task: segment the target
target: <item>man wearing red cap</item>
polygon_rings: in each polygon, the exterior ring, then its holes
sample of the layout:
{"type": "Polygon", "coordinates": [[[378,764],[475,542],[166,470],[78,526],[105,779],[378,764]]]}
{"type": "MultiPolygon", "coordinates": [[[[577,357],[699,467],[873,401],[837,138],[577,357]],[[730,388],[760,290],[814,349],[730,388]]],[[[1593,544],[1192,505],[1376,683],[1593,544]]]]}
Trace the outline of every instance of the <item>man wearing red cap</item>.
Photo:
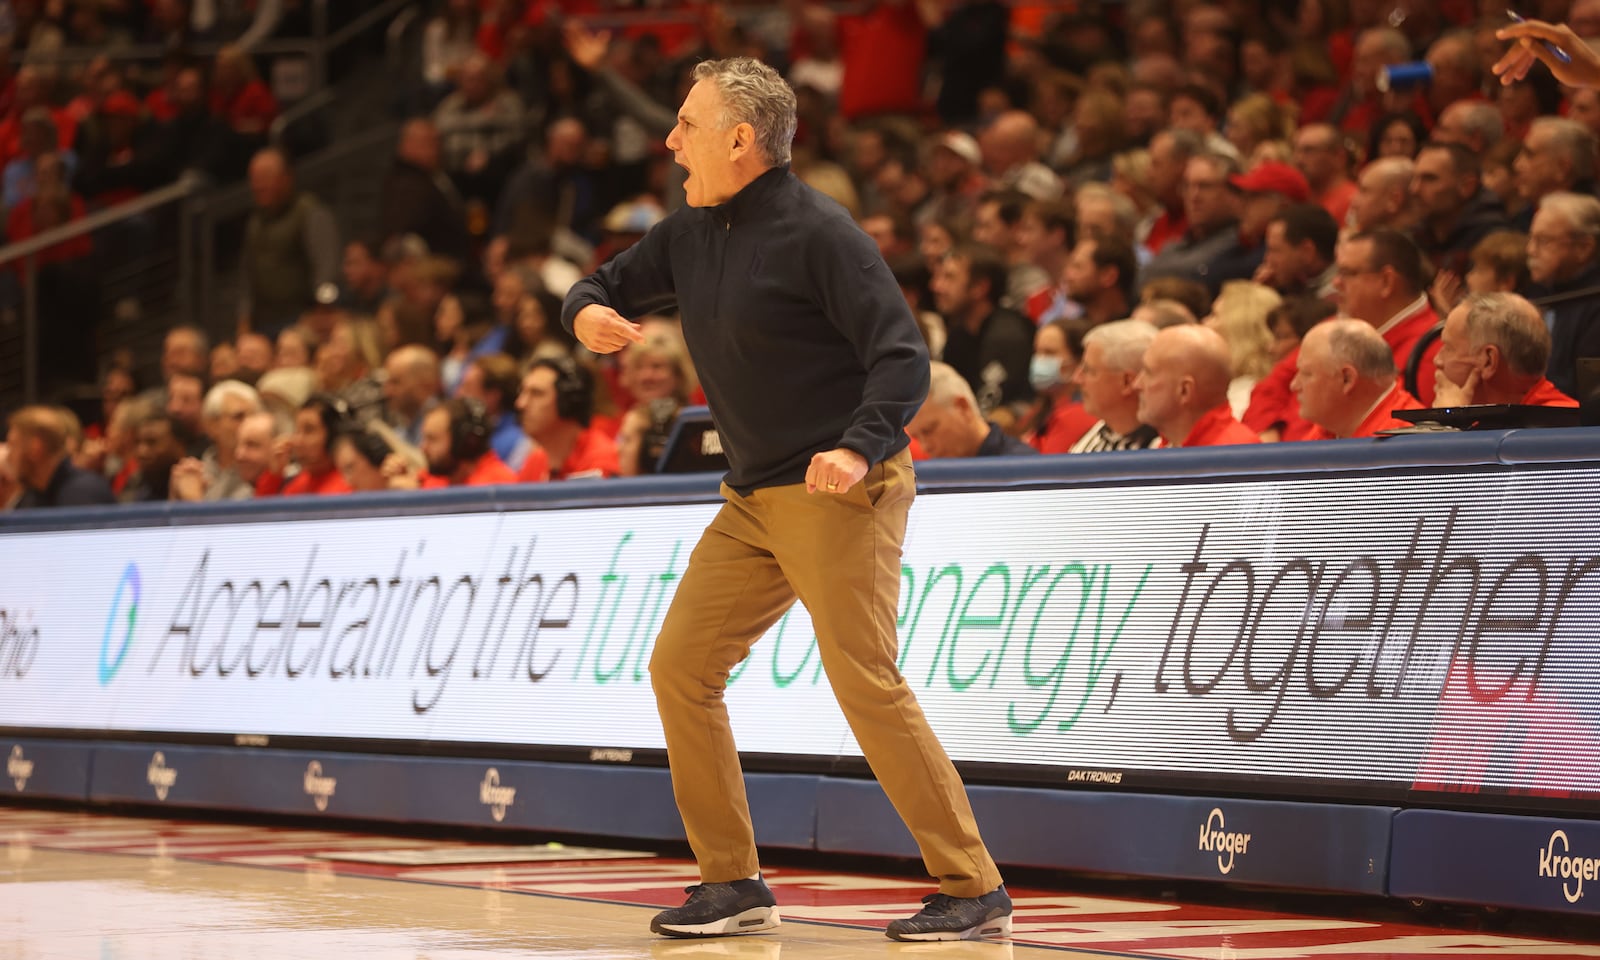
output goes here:
{"type": "Polygon", "coordinates": [[[1241,215],[1234,244],[1217,255],[1206,279],[1214,297],[1229,280],[1251,280],[1263,262],[1267,226],[1291,205],[1305,202],[1309,196],[1309,185],[1301,172],[1287,163],[1266,160],[1244,173],[1231,176],[1228,184],[1241,195],[1241,215]]]}

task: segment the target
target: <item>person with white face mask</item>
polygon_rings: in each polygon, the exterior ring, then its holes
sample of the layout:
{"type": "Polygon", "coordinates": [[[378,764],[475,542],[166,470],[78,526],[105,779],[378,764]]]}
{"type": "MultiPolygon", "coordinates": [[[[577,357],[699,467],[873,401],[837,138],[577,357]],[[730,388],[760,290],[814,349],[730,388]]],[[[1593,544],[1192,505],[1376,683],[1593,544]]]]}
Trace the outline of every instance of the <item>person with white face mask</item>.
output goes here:
{"type": "Polygon", "coordinates": [[[1076,371],[1083,358],[1083,338],[1090,328],[1084,320],[1056,320],[1041,326],[1035,335],[1034,350],[1030,365],[1030,382],[1037,397],[1024,419],[1022,436],[1033,449],[1045,454],[1066,453],[1095,423],[1096,418],[1089,414],[1077,400],[1076,371]]]}

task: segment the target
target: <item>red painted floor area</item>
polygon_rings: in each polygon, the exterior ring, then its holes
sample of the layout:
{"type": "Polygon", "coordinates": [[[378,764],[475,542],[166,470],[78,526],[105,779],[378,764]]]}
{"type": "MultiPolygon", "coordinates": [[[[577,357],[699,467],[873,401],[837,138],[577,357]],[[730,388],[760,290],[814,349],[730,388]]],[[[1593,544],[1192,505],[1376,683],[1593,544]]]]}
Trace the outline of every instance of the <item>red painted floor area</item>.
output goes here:
{"type": "MultiPolygon", "coordinates": [[[[202,862],[481,889],[613,904],[663,906],[681,903],[683,887],[696,881],[693,864],[678,859],[547,860],[542,862],[438,863],[456,857],[493,857],[494,845],[304,829],[119,817],[0,807],[0,839],[14,852],[26,848],[202,862]],[[373,856],[391,861],[434,861],[433,865],[357,862],[336,857],[373,856]]],[[[1014,944],[1129,957],[1285,960],[1293,958],[1600,957],[1600,946],[1526,934],[1521,923],[1516,934],[1471,932],[1376,920],[1293,915],[1260,910],[1083,894],[1092,882],[1071,877],[1079,892],[1013,885],[1015,907],[1014,944]]],[[[928,883],[901,877],[778,867],[765,872],[779,899],[785,920],[874,929],[915,909],[918,898],[932,889],[928,883]]],[[[576,851],[543,846],[502,855],[561,857],[576,851]]]]}

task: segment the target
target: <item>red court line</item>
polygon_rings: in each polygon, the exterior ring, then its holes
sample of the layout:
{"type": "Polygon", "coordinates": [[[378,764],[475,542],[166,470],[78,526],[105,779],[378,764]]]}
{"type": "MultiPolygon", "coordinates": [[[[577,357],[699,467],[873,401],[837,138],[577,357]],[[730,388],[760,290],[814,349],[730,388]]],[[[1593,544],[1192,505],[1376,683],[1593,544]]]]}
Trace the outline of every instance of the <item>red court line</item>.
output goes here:
{"type": "MultiPolygon", "coordinates": [[[[681,903],[682,888],[697,881],[692,862],[669,858],[506,863],[415,867],[320,859],[320,854],[374,850],[426,850],[503,845],[385,837],[347,832],[103,817],[0,809],[0,838],[41,848],[171,859],[473,888],[598,903],[659,907],[681,903]]],[[[1293,960],[1298,957],[1366,960],[1423,957],[1600,958],[1600,947],[1557,940],[1369,921],[1014,887],[1014,942],[1023,945],[1156,960],[1293,960]]],[[[917,899],[932,889],[928,882],[908,878],[783,867],[765,871],[786,920],[880,930],[892,919],[915,910],[917,899]]]]}

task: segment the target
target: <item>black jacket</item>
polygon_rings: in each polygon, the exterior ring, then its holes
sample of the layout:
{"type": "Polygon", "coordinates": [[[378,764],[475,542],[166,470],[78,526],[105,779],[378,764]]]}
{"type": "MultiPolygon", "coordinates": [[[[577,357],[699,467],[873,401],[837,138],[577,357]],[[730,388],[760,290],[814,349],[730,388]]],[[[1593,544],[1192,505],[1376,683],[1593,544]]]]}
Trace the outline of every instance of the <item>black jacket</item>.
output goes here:
{"type": "Polygon", "coordinates": [[[466,262],[469,254],[470,240],[465,223],[465,213],[447,178],[436,176],[406,161],[396,161],[385,179],[382,190],[382,233],[385,238],[411,233],[420,236],[428,245],[431,253],[466,262]]]}
{"type": "Polygon", "coordinates": [[[841,206],[801,182],[786,166],[767,171],[722,206],[678,209],[632,246],[570,289],[562,313],[562,324],[571,331],[575,315],[588,304],[605,304],[629,319],[678,306],[688,346],[730,463],[726,483],[742,493],[762,487],[802,482],[812,455],[841,446],[876,464],[908,445],[905,429],[929,389],[929,360],[926,346],[897,284],[874,244],[841,206]]]}
{"type": "Polygon", "coordinates": [[[1562,392],[1572,397],[1583,399],[1578,388],[1577,363],[1580,358],[1600,358],[1600,265],[1591,265],[1588,269],[1567,281],[1530,290],[1532,301],[1542,312],[1551,331],[1551,348],[1547,376],[1562,392]]]}
{"type": "Polygon", "coordinates": [[[67,458],[63,458],[53,473],[47,486],[42,490],[27,489],[16,503],[16,509],[83,506],[116,503],[105,477],[78,468],[67,458]]]}
{"type": "Polygon", "coordinates": [[[1488,234],[1497,230],[1510,230],[1510,223],[1498,198],[1493,192],[1480,188],[1478,192],[1466,203],[1450,233],[1443,241],[1436,241],[1426,224],[1419,224],[1413,233],[1418,245],[1437,270],[1449,270],[1464,278],[1471,265],[1469,261],[1471,250],[1488,234]]]}

